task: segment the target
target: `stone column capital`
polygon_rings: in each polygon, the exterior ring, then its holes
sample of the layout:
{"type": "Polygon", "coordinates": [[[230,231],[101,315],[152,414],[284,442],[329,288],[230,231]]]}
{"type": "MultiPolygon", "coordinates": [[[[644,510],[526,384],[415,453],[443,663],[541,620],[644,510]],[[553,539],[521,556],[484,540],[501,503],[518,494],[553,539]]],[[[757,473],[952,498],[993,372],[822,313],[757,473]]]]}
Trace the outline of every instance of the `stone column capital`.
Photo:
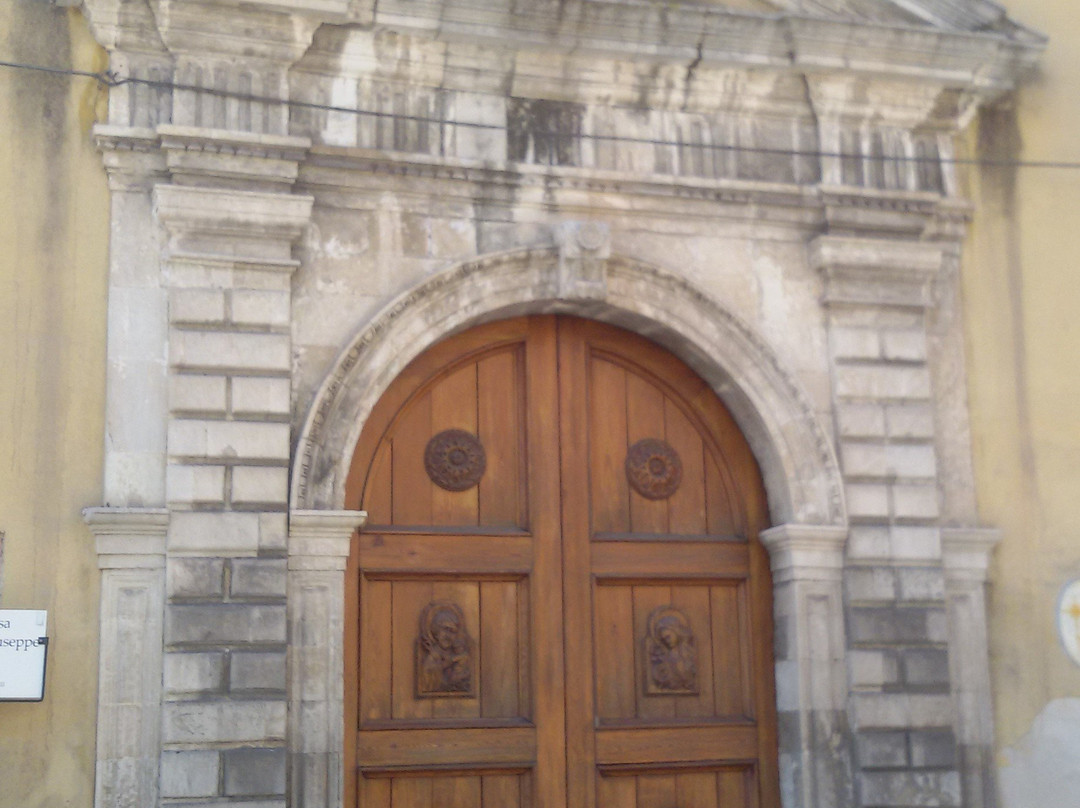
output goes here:
{"type": "Polygon", "coordinates": [[[825,277],[824,303],[829,304],[852,304],[930,308],[933,304],[932,287],[943,266],[947,246],[941,243],[838,235],[821,235],[809,243],[810,264],[825,277]]]}
{"type": "Polygon", "coordinates": [[[1003,535],[998,528],[976,527],[952,527],[941,529],[941,535],[943,566],[947,580],[957,581],[964,580],[977,583],[983,583],[987,580],[990,561],[994,550],[1003,535]]]}
{"type": "Polygon", "coordinates": [[[95,537],[99,568],[104,570],[125,568],[142,569],[164,568],[166,549],[166,537],[170,513],[163,509],[92,507],[83,510],[83,519],[95,537]]]}
{"type": "Polygon", "coordinates": [[[365,524],[367,515],[365,511],[293,510],[289,514],[288,564],[290,570],[325,570],[344,569],[345,560],[349,554],[352,534],[365,524]]]}
{"type": "Polygon", "coordinates": [[[802,581],[819,581],[836,582],[840,581],[844,564],[844,551],[848,533],[847,526],[825,525],[812,525],[789,523],[768,529],[760,534],[760,541],[768,549],[775,583],[802,581]]]}

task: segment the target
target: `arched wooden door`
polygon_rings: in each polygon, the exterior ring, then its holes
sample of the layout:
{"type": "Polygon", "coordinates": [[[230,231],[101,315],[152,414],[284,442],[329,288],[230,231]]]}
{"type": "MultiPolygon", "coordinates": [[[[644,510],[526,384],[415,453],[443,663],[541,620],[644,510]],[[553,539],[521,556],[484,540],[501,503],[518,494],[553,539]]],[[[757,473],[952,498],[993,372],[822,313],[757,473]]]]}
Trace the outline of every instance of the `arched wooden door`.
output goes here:
{"type": "Polygon", "coordinates": [[[492,323],[444,341],[415,360],[391,386],[364,427],[347,484],[348,505],[369,511],[368,526],[356,539],[350,565],[347,643],[347,801],[368,808],[773,808],[778,806],[770,580],[766,555],[756,538],[768,518],[760,473],[745,441],[724,406],[698,377],[659,347],[623,330],[572,318],[542,316],[492,323]]]}

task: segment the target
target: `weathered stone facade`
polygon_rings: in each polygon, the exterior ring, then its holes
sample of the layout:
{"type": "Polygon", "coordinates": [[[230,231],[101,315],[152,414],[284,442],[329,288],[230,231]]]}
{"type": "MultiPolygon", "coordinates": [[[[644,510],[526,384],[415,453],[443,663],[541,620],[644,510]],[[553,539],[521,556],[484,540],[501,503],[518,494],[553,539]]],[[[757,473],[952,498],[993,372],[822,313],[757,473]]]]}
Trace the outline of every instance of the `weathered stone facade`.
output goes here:
{"type": "Polygon", "coordinates": [[[86,11],[119,76],[137,79],[112,89],[108,123],[96,129],[113,191],[105,504],[87,513],[102,563],[102,661],[124,656],[124,668],[102,664],[99,701],[98,806],[211,805],[310,808],[341,805],[343,560],[362,513],[344,510],[344,477],[364,419],[394,377],[427,346],[476,323],[529,312],[562,312],[609,321],[649,336],[694,367],[733,411],[763,467],[774,527],[763,537],[773,561],[783,806],[993,806],[983,581],[993,534],[975,525],[956,293],[959,244],[967,215],[953,159],[955,138],[976,108],[1007,90],[1038,53],[1041,41],[981,2],[756,2],[722,6],[639,2],[507,3],[262,0],[247,3],[86,0],[86,11]]]}

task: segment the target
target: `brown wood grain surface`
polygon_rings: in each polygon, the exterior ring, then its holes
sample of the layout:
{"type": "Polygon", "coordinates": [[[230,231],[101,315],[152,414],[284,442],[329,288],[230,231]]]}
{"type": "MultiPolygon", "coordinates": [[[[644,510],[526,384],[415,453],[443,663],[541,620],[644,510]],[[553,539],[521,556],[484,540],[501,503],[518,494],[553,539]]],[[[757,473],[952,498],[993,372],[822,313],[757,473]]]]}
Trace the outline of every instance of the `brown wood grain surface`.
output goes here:
{"type": "Polygon", "coordinates": [[[767,557],[756,536],[769,523],[764,490],[756,462],[730,414],[698,376],[661,348],[624,330],[573,318],[542,316],[503,321],[472,329],[427,350],[400,374],[365,423],[346,485],[348,505],[369,511],[368,527],[355,539],[347,573],[346,804],[375,808],[778,808],[770,578],[767,557]],[[450,428],[478,437],[487,464],[478,484],[457,492],[437,485],[424,463],[431,437],[450,428]],[[643,440],[663,441],[679,458],[682,478],[672,494],[643,496],[628,480],[626,461],[632,445],[643,440]],[[422,622],[440,608],[452,626],[440,634],[422,622]]]}

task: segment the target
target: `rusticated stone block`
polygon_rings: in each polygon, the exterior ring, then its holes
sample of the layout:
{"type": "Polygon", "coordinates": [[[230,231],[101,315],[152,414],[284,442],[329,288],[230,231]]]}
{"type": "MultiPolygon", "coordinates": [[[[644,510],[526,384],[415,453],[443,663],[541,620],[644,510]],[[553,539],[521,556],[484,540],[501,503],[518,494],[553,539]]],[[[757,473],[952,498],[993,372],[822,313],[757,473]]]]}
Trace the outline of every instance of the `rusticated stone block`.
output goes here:
{"type": "Polygon", "coordinates": [[[286,752],[285,748],[242,748],[225,751],[223,755],[224,771],[224,793],[229,796],[271,796],[285,793],[286,752]]]}
{"type": "Polygon", "coordinates": [[[942,768],[947,769],[955,766],[957,761],[957,748],[955,735],[951,728],[919,730],[910,733],[910,751],[912,766],[920,768],[942,768]]]}
{"type": "Polygon", "coordinates": [[[274,700],[182,702],[167,703],[163,706],[162,737],[165,743],[190,744],[258,742],[284,740],[286,729],[286,702],[274,700]]]}
{"type": "Polygon", "coordinates": [[[257,559],[233,559],[230,564],[231,571],[230,594],[233,598],[256,597],[285,597],[287,584],[286,576],[287,570],[287,562],[285,558],[257,559]]]}
{"type": "Polygon", "coordinates": [[[931,642],[941,641],[940,632],[944,622],[944,609],[936,607],[920,607],[902,608],[880,607],[855,607],[849,610],[850,637],[852,642],[891,643],[931,642]]]}
{"type": "Polygon", "coordinates": [[[224,593],[224,560],[219,558],[172,558],[167,565],[167,591],[170,598],[195,598],[222,597],[224,593]]]}
{"type": "Polygon", "coordinates": [[[903,769],[909,765],[907,733],[899,729],[891,731],[863,731],[855,734],[855,743],[858,763],[860,768],[868,770],[881,769],[903,769]]]}
{"type": "Polygon", "coordinates": [[[946,649],[921,648],[904,650],[903,657],[904,679],[907,684],[915,686],[926,687],[937,686],[943,688],[947,688],[950,682],[948,653],[946,649]]]}
{"type": "Polygon", "coordinates": [[[165,750],[161,757],[160,786],[162,798],[178,798],[211,797],[219,794],[219,779],[220,755],[217,751],[207,750],[165,750]]]}
{"type": "Polygon", "coordinates": [[[859,775],[859,782],[862,804],[866,808],[882,808],[894,806],[921,806],[925,808],[958,808],[962,804],[959,774],[955,771],[941,772],[920,772],[897,771],[893,772],[866,772],[859,775]]]}
{"type": "Polygon", "coordinates": [[[286,617],[284,605],[259,604],[200,604],[196,605],[172,605],[166,609],[165,642],[170,645],[205,643],[224,644],[247,643],[284,643],[286,639],[286,617]]]}
{"type": "Polygon", "coordinates": [[[164,659],[164,686],[168,693],[193,693],[218,692],[222,690],[224,685],[225,657],[224,652],[168,652],[164,659]]]}
{"type": "Polygon", "coordinates": [[[232,652],[230,662],[230,674],[229,687],[231,691],[267,690],[284,691],[286,687],[287,663],[285,654],[274,652],[232,652]]]}

